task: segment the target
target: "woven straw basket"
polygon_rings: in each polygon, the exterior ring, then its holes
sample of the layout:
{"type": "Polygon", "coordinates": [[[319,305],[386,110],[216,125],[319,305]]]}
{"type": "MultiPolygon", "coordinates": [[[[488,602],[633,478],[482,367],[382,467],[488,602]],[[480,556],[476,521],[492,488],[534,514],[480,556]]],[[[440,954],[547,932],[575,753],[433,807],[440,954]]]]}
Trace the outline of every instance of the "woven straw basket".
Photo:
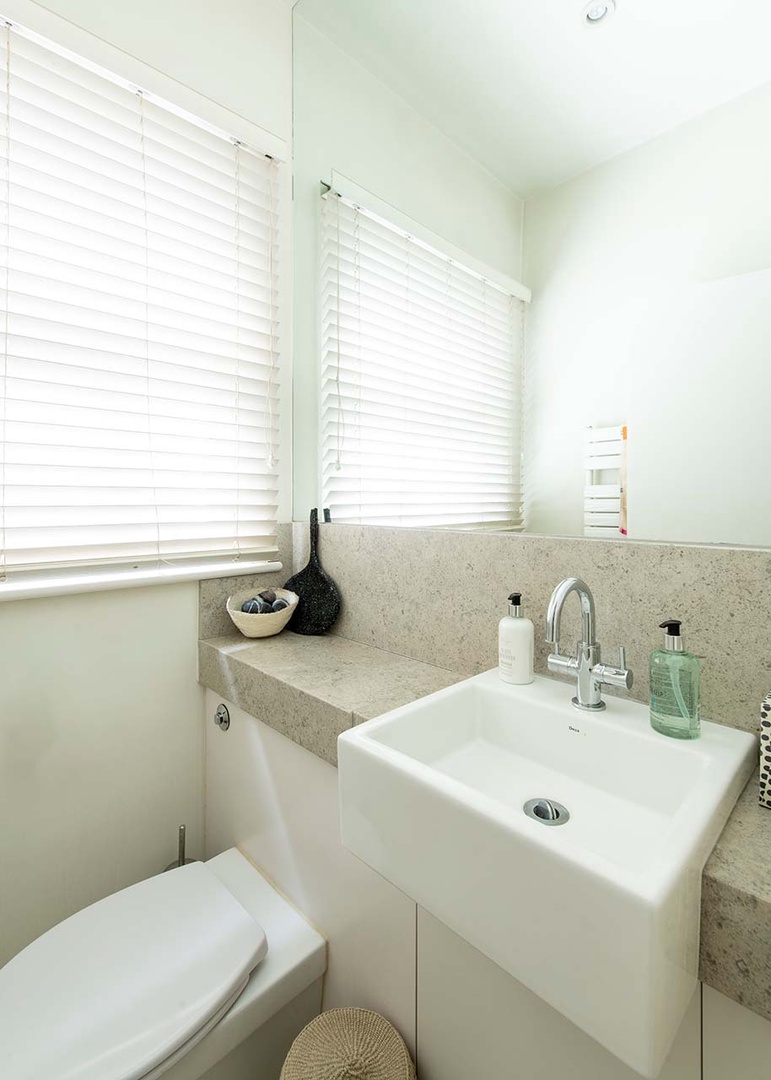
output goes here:
{"type": "Polygon", "coordinates": [[[285,1061],[280,1080],[416,1080],[415,1069],[403,1039],[392,1025],[377,1013],[362,1008],[341,1008],[323,1012],[306,1026],[296,1038],[285,1061]]]}

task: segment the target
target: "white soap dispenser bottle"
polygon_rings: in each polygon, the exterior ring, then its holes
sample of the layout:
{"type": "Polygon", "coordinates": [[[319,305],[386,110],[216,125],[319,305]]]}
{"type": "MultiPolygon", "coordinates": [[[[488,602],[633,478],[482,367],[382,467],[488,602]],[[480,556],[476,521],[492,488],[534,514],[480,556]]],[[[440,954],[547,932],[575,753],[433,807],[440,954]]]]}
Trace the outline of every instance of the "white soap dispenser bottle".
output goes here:
{"type": "Polygon", "coordinates": [[[523,616],[520,593],[512,593],[509,597],[509,614],[500,620],[499,627],[499,674],[501,679],[507,683],[521,685],[533,682],[534,630],[533,622],[523,616]]]}

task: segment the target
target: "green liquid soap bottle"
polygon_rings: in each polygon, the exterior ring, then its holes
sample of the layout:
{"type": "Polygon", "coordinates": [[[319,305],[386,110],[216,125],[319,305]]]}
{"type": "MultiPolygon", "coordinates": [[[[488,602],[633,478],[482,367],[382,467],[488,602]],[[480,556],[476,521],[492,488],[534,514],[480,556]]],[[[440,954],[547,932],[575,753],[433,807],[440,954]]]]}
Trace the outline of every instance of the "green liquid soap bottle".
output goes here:
{"type": "Polygon", "coordinates": [[[650,723],[655,730],[664,735],[682,739],[694,739],[700,736],[700,664],[698,658],[685,651],[680,633],[681,622],[677,620],[668,620],[659,625],[666,631],[663,650],[653,650],[650,657],[650,723]]]}

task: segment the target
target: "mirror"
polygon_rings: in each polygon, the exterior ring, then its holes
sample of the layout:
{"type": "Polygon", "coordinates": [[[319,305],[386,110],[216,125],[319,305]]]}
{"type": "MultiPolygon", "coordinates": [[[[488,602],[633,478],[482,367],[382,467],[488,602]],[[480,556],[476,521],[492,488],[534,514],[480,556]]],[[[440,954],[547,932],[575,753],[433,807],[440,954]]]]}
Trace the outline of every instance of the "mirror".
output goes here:
{"type": "Polygon", "coordinates": [[[771,546],[771,139],[771,9],[765,0],[746,0],[740,10],[719,0],[619,0],[583,8],[581,0],[479,0],[392,0],[387,5],[351,0],[300,0],[294,9],[294,181],[295,185],[294,480],[296,516],[318,502],[319,182],[341,175],[401,216],[493,272],[522,283],[533,292],[524,317],[522,426],[525,530],[538,533],[619,538],[625,522],[629,539],[771,546]],[[622,486],[626,503],[626,521],[620,520],[622,486]]]}

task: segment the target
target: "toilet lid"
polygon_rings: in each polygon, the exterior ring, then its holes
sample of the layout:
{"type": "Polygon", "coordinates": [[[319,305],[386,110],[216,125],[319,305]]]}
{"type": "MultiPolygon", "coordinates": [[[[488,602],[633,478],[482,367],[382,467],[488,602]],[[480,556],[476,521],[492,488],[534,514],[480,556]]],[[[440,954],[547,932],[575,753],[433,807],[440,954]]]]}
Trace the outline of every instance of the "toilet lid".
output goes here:
{"type": "Polygon", "coordinates": [[[132,886],[75,914],[32,943],[0,971],[0,1076],[5,1080],[140,1080],[183,1047],[230,1006],[268,950],[264,932],[204,863],[193,863],[132,886]]]}

